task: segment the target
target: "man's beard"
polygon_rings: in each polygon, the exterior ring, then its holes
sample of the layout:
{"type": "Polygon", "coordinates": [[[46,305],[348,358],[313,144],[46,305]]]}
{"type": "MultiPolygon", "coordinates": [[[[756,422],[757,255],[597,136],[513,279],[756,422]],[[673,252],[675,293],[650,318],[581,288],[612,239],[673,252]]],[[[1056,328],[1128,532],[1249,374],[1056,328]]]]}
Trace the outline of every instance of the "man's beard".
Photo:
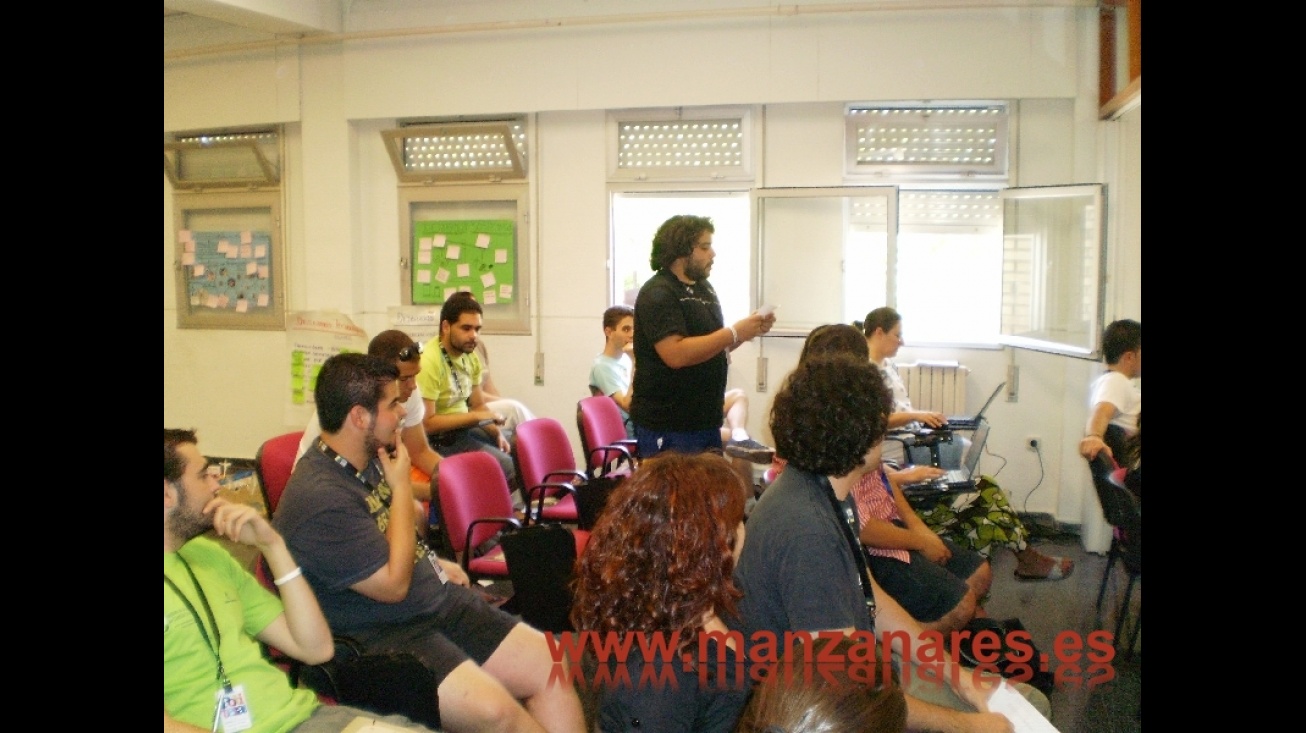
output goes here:
{"type": "MultiPolygon", "coordinates": [[[[383,445],[375,433],[377,419],[373,415],[365,437],[365,446],[366,455],[369,461],[377,456],[379,450],[383,445]]],[[[389,450],[393,450],[393,444],[384,446],[389,450]]]]}
{"type": "Polygon", "coordinates": [[[186,500],[186,491],[179,481],[174,484],[178,493],[178,505],[171,516],[170,531],[183,543],[208,531],[213,527],[213,520],[212,515],[194,511],[186,500]]]}
{"type": "Polygon", "coordinates": [[[699,266],[691,260],[687,261],[684,269],[685,275],[688,279],[697,282],[707,279],[708,275],[708,265],[699,266]]]}

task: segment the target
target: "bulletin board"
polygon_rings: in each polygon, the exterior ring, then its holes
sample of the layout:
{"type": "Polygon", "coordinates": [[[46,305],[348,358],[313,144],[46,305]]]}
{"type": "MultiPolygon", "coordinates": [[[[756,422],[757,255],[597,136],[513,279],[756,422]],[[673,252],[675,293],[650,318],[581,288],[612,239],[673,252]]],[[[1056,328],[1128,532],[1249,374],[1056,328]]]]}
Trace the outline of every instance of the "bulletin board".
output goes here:
{"type": "Polygon", "coordinates": [[[515,297],[515,222],[511,220],[458,220],[454,221],[418,221],[413,223],[412,262],[412,301],[415,305],[443,303],[454,292],[469,292],[484,306],[513,302],[515,297]]]}
{"type": "Polygon", "coordinates": [[[440,308],[451,294],[461,291],[470,292],[482,306],[484,333],[523,335],[530,334],[531,239],[529,190],[526,184],[500,183],[441,186],[399,186],[400,235],[396,240],[400,262],[398,276],[402,306],[440,308]]]}
{"type": "Polygon", "coordinates": [[[174,195],[175,259],[178,326],[184,328],[209,328],[281,330],[285,323],[279,229],[280,225],[279,194],[275,192],[230,193],[178,193],[174,195]]]}

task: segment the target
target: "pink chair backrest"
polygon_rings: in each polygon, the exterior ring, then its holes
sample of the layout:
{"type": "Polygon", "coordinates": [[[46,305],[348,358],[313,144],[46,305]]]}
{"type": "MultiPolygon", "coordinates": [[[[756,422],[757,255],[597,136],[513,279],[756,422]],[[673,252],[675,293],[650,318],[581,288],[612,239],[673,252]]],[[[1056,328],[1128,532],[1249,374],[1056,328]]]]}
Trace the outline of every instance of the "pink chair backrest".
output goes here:
{"type": "MultiPolygon", "coordinates": [[[[475,520],[490,517],[514,517],[512,499],[502,470],[494,457],[484,451],[472,451],[447,457],[440,462],[438,481],[441,513],[453,548],[461,553],[466,545],[469,525],[475,520]]],[[[494,523],[482,523],[472,529],[470,547],[475,548],[489,539],[504,526],[494,523]]]]}
{"type": "Polygon", "coordinates": [[[576,471],[575,457],[569,438],[561,423],[550,417],[541,417],[518,424],[515,431],[517,459],[523,486],[528,488],[548,482],[572,482],[574,478],[566,476],[545,479],[553,471],[576,471]]]}
{"type": "Polygon", "coordinates": [[[612,445],[627,437],[624,421],[616,403],[609,396],[593,396],[579,400],[577,418],[582,447],[586,455],[587,467],[592,472],[598,468],[599,463],[602,459],[601,454],[592,453],[593,449],[603,446],[612,445]]]}
{"type": "Polygon", "coordinates": [[[267,440],[260,446],[255,459],[256,473],[263,492],[268,514],[271,517],[279,502],[282,493],[293,471],[298,445],[305,431],[294,431],[267,440]]]}

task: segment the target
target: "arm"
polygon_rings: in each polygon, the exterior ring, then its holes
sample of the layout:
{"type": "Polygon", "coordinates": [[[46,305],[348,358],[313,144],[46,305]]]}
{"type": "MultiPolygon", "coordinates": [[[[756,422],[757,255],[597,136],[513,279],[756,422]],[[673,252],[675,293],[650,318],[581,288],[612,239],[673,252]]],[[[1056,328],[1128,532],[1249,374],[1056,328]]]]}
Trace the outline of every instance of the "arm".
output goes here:
{"type": "Polygon", "coordinates": [[[913,422],[919,422],[931,428],[944,424],[946,418],[941,412],[923,411],[905,411],[890,413],[887,426],[891,429],[898,428],[913,422]]]}
{"type": "MultiPolygon", "coordinates": [[[[334,653],[332,634],[311,588],[302,573],[278,587],[284,612],[257,634],[257,638],[308,664],[319,664],[330,659],[334,653]]],[[[230,503],[217,497],[204,508],[213,514],[214,530],[218,534],[240,544],[256,547],[266,560],[273,578],[281,578],[295,571],[299,566],[291,555],[282,537],[257,510],[247,505],[230,503]]]]}
{"type": "Polygon", "coordinates": [[[733,324],[733,333],[730,327],[724,327],[711,333],[700,336],[689,337],[679,334],[672,334],[658,341],[654,346],[660,358],[672,369],[678,369],[706,362],[724,350],[733,350],[741,344],[769,331],[775,320],[774,313],[764,317],[755,313],[733,324]]]}
{"type": "Polygon", "coordinates": [[[507,420],[502,416],[487,409],[485,404],[486,398],[481,386],[475,386],[472,390],[469,400],[470,412],[486,415],[488,419],[495,421],[482,427],[491,437],[496,439],[500,450],[506,453],[511,453],[511,447],[498,427],[507,420]]]}
{"type": "Polygon", "coordinates": [[[351,589],[374,600],[385,603],[395,603],[404,599],[409,591],[416,557],[415,512],[409,473],[411,465],[404,442],[399,441],[393,459],[383,446],[377,450],[386,481],[392,491],[388,524],[385,535],[390,550],[387,563],[366,579],[352,585],[351,589]]]}
{"type": "MultiPolygon", "coordinates": [[[[484,408],[484,401],[482,397],[481,408],[474,408],[465,413],[438,414],[434,400],[424,398],[424,404],[427,409],[427,413],[423,421],[423,429],[429,433],[438,433],[457,429],[475,427],[482,419],[499,419],[498,415],[484,408]]],[[[480,387],[473,389],[473,397],[480,392],[480,387]]]]}
{"type": "MultiPolygon", "coordinates": [[[[411,464],[425,472],[430,477],[436,476],[441,458],[430,446],[423,425],[415,425],[403,429],[401,434],[403,443],[407,450],[410,457],[411,464]]],[[[432,497],[429,483],[425,485],[425,491],[421,490],[415,485],[413,487],[414,497],[419,500],[429,501],[432,497]]]]}
{"type": "Polygon", "coordinates": [[[1112,451],[1103,440],[1107,427],[1118,412],[1117,406],[1109,401],[1104,401],[1096,404],[1092,415],[1089,421],[1088,434],[1080,441],[1080,454],[1090,460],[1096,457],[1099,452],[1104,450],[1114,458],[1112,451]]]}
{"type": "Polygon", "coordinates": [[[917,550],[933,563],[945,563],[950,557],[950,552],[939,537],[919,519],[900,491],[894,490],[892,497],[899,516],[906,526],[902,527],[889,520],[873,517],[865,517],[859,538],[862,544],[872,547],[888,549],[917,550]]]}

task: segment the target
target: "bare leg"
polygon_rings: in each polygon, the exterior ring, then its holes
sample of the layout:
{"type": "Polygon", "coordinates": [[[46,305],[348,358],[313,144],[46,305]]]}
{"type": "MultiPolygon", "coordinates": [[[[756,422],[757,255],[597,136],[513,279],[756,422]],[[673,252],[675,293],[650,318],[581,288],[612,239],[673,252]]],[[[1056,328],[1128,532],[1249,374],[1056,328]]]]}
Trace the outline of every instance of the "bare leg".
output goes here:
{"type": "Polygon", "coordinates": [[[468,660],[454,669],[438,686],[439,711],[443,727],[453,731],[466,732],[528,731],[543,733],[543,729],[502,684],[472,661],[468,660]]]}
{"type": "Polygon", "coordinates": [[[549,683],[550,675],[554,664],[542,632],[518,623],[485,663],[483,669],[506,687],[513,697],[525,700],[525,709],[543,730],[553,733],[578,733],[584,730],[584,717],[578,696],[570,684],[549,683]]]}
{"type": "Polygon", "coordinates": [[[725,425],[723,429],[723,440],[730,440],[735,429],[743,429],[746,433],[748,401],[745,391],[741,389],[731,389],[724,393],[723,414],[725,425]]]}

